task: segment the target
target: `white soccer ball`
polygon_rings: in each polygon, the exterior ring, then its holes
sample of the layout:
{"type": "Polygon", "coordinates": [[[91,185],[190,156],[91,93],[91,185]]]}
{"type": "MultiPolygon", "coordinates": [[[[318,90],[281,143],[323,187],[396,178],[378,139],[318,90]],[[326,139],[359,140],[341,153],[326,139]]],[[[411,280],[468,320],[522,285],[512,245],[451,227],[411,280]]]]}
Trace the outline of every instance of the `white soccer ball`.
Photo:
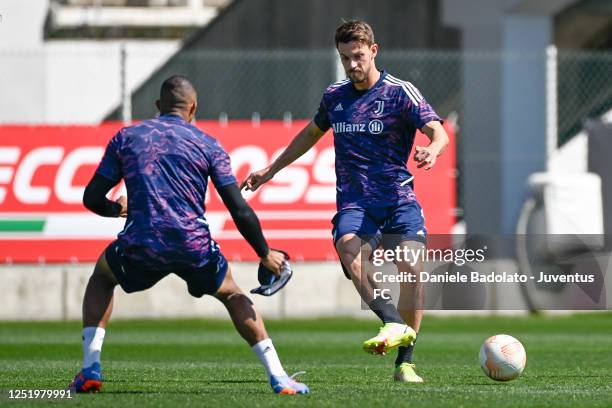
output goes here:
{"type": "Polygon", "coordinates": [[[492,379],[499,381],[508,381],[517,378],[524,370],[526,363],[526,352],[521,342],[509,335],[500,334],[488,338],[483,344],[480,349],[479,357],[480,365],[484,373],[492,379]]]}

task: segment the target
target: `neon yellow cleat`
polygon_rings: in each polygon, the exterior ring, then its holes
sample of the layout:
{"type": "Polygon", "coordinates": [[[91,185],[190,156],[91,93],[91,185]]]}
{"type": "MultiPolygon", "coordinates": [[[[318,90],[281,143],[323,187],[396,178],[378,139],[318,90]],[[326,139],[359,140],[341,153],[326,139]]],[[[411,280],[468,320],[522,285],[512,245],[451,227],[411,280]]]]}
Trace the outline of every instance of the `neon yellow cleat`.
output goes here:
{"type": "Polygon", "coordinates": [[[416,339],[416,332],[408,325],[396,323],[386,323],[380,330],[377,336],[365,341],[363,344],[363,350],[368,353],[373,354],[379,354],[384,355],[391,349],[400,346],[407,346],[416,339]]]}
{"type": "Polygon", "coordinates": [[[394,381],[398,382],[417,383],[423,383],[423,379],[415,373],[415,364],[407,363],[403,363],[395,368],[394,377],[394,381]]]}

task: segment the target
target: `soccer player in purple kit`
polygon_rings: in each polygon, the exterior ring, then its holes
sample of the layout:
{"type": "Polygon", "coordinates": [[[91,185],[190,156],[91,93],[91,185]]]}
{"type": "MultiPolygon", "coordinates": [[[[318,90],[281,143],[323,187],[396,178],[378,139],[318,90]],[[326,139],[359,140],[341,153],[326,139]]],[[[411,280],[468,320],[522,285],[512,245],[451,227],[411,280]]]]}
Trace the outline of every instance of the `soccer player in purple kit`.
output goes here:
{"type": "MultiPolygon", "coordinates": [[[[394,380],[402,382],[423,382],[422,378],[416,374],[412,356],[423,313],[423,287],[421,282],[401,284],[398,308],[389,300],[373,294],[379,283],[373,281],[370,255],[380,245],[388,246],[383,238],[396,237],[393,246],[415,249],[423,248],[426,242],[426,231],[423,215],[413,190],[413,177],[407,169],[407,160],[412,149],[416,130],[421,130],[431,141],[429,146],[416,146],[414,158],[419,168],[431,169],[448,144],[448,137],[442,125],[442,121],[415,86],[376,68],[375,60],[378,50],[371,27],[364,21],[350,20],[339,26],[335,34],[336,47],[348,78],[333,84],[326,89],[315,117],[292,141],[280,156],[269,167],[250,174],[240,187],[253,191],[268,181],[279,171],[293,162],[311,148],[329,129],[333,129],[336,160],[335,165],[337,181],[337,213],[333,219],[333,239],[345,273],[353,282],[362,299],[384,323],[378,335],[364,342],[363,349],[371,354],[385,354],[392,348],[399,347],[394,372],[394,380]]],[[[395,260],[399,272],[418,273],[422,263],[411,264],[415,260],[395,260]]]]}
{"type": "Polygon", "coordinates": [[[238,332],[248,343],[264,365],[274,392],[281,394],[300,394],[309,392],[308,387],[288,376],[283,368],[261,317],[250,300],[234,282],[229,265],[211,235],[205,216],[205,198],[209,175],[241,234],[261,258],[261,264],[277,275],[286,259],[283,253],[268,248],[257,217],[242,197],[231,168],[229,156],[216,140],[191,124],[197,108],[197,92],[189,80],[181,76],[172,76],[164,81],[157,104],[161,116],[120,130],[110,141],[99,166],[85,190],[83,201],[88,209],[104,217],[127,217],[125,227],[101,255],[87,286],[83,302],[83,366],[69,387],[76,392],[98,392],[102,385],[100,357],[106,326],[112,311],[114,289],[118,284],[128,293],[148,289],[170,273],[174,273],[186,281],[188,292],[193,296],[212,295],[222,302],[228,311],[238,332]],[[126,184],[128,199],[122,196],[114,202],[107,199],[106,194],[123,178],[126,184]]]}

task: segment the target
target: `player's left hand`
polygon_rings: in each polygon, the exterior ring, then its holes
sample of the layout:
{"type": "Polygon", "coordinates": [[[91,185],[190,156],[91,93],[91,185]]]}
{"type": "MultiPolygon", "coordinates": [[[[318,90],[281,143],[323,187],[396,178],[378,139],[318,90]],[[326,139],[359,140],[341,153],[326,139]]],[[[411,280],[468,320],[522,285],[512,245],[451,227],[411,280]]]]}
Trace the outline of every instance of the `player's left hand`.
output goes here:
{"type": "Polygon", "coordinates": [[[283,251],[279,250],[270,249],[269,254],[261,259],[258,269],[258,279],[260,286],[251,290],[250,293],[258,294],[264,296],[272,296],[283,288],[292,277],[293,271],[289,262],[289,255],[283,251]]]}
{"type": "Polygon", "coordinates": [[[128,213],[128,204],[127,197],[122,195],[114,201],[122,206],[121,210],[119,214],[119,217],[126,218],[128,213]]]}
{"type": "Polygon", "coordinates": [[[417,168],[425,168],[425,170],[429,170],[435,165],[438,153],[435,149],[428,146],[416,146],[415,149],[414,160],[418,163],[417,168]]]}
{"type": "Polygon", "coordinates": [[[272,272],[276,277],[280,276],[282,266],[285,262],[286,258],[285,254],[279,251],[273,250],[271,249],[266,257],[261,258],[261,263],[272,272]]]}

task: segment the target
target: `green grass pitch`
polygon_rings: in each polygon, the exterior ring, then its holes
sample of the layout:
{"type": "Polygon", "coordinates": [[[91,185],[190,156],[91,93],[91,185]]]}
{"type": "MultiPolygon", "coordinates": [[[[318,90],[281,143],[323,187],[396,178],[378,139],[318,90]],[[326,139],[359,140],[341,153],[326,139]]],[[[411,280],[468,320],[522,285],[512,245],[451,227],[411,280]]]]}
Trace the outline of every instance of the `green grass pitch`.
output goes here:
{"type": "Polygon", "coordinates": [[[302,378],[311,388],[311,394],[304,396],[277,396],[272,393],[266,381],[263,369],[249,348],[226,321],[196,320],[116,321],[109,326],[102,355],[104,374],[107,380],[101,394],[79,396],[71,400],[10,400],[7,393],[11,389],[64,389],[79,367],[81,352],[79,322],[48,323],[44,322],[0,323],[0,406],[17,407],[36,405],[103,407],[226,406],[258,406],[469,407],[516,407],[539,406],[562,407],[612,407],[612,313],[556,317],[484,317],[440,318],[426,317],[415,355],[418,371],[427,381],[421,385],[396,384],[391,380],[394,354],[382,357],[367,355],[360,350],[361,342],[375,333],[378,328],[376,321],[337,319],[277,321],[268,321],[268,328],[288,372],[308,371],[302,378]],[[524,343],[528,356],[527,367],[520,379],[507,383],[497,383],[485,377],[478,366],[478,349],[486,337],[499,333],[512,334],[524,343]]]}

